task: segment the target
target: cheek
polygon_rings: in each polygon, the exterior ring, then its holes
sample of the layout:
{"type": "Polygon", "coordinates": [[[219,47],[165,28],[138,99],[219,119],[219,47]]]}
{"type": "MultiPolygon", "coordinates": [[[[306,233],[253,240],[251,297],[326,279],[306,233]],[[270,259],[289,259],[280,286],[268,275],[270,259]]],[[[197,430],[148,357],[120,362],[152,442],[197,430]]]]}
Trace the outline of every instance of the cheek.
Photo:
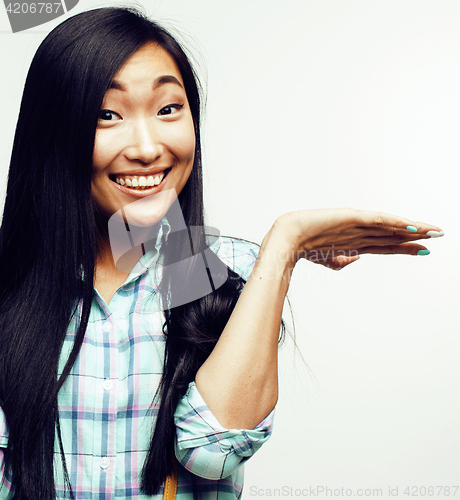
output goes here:
{"type": "Polygon", "coordinates": [[[193,162],[195,151],[195,133],[192,120],[185,122],[180,126],[182,127],[176,129],[174,135],[170,136],[171,144],[174,148],[174,154],[182,162],[193,162]]]}
{"type": "Polygon", "coordinates": [[[105,166],[109,163],[110,159],[110,146],[109,142],[105,136],[104,138],[104,134],[100,134],[98,130],[96,133],[94,145],[92,161],[93,163],[93,175],[97,175],[101,171],[103,170],[105,166]]]}
{"type": "Polygon", "coordinates": [[[186,146],[191,157],[193,158],[195,154],[196,140],[195,131],[192,118],[190,121],[188,128],[188,140],[186,146]]]}

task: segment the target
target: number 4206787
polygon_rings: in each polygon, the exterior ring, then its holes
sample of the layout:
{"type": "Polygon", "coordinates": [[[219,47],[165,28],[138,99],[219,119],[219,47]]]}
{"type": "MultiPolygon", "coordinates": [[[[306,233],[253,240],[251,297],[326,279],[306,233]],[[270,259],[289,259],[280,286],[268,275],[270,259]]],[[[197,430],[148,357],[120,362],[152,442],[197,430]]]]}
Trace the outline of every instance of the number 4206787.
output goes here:
{"type": "Polygon", "coordinates": [[[46,14],[58,13],[60,8],[62,8],[62,4],[60,2],[58,3],[11,3],[6,6],[6,11],[11,14],[21,14],[32,13],[30,14],[39,13],[48,13],[46,14]]]}
{"type": "Polygon", "coordinates": [[[414,486],[410,487],[408,486],[404,491],[404,495],[411,496],[446,496],[455,496],[460,486],[414,486]]]}

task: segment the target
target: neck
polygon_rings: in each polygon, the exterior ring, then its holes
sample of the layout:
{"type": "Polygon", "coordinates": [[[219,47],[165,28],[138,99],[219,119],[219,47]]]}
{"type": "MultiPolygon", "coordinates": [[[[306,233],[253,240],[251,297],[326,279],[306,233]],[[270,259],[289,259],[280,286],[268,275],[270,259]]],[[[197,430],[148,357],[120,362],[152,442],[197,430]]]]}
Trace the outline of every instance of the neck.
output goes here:
{"type": "Polygon", "coordinates": [[[103,238],[101,234],[98,240],[98,246],[96,260],[96,266],[94,280],[94,286],[107,304],[109,304],[113,296],[118,289],[125,281],[128,276],[130,271],[136,262],[130,263],[123,262],[123,268],[117,267],[114,261],[108,236],[103,238]]]}

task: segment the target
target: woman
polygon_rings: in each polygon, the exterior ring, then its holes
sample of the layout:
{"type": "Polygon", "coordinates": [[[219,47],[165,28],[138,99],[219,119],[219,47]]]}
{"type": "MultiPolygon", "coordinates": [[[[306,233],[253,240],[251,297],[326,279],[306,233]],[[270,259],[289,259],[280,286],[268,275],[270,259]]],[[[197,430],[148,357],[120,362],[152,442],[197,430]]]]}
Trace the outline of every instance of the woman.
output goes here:
{"type": "Polygon", "coordinates": [[[412,241],[442,235],[438,227],[389,215],[348,209],[295,212],[278,218],[263,241],[254,267],[256,249],[251,245],[225,238],[210,247],[204,233],[200,138],[200,102],[197,81],[184,52],[167,32],[133,11],[112,8],[90,11],[68,19],[51,33],[36,52],[26,83],[14,144],[0,240],[0,330],[2,350],[0,360],[0,457],[4,469],[0,498],[149,498],[162,492],[162,484],[178,459],[178,497],[240,497],[242,485],[242,464],[269,438],[277,391],[277,351],[282,309],[292,270],[301,257],[338,269],[356,261],[360,253],[425,254],[426,248],[412,241]],[[134,249],[115,259],[112,223],[118,216],[134,249]],[[208,291],[196,293],[197,283],[208,281],[208,291]],[[133,244],[146,225],[153,229],[133,244]]]}

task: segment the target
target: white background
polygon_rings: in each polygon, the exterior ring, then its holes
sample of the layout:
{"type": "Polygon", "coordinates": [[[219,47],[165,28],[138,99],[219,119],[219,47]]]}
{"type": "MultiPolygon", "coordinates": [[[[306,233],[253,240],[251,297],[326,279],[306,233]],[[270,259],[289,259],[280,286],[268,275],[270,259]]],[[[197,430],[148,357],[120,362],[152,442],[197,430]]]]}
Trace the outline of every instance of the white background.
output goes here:
{"type": "MultiPolygon", "coordinates": [[[[214,0],[150,0],[141,3],[148,14],[179,31],[197,59],[207,95],[207,111],[204,125],[205,181],[208,222],[227,234],[259,242],[279,214],[296,209],[345,206],[380,210],[439,225],[447,236],[427,243],[432,253],[428,257],[368,256],[338,273],[304,261],[299,264],[290,289],[298,346],[306,361],[306,367],[290,342],[281,350],[280,395],[274,435],[246,467],[245,499],[288,486],[294,490],[320,486],[332,488],[383,488],[383,498],[389,498],[388,487],[397,488],[401,499],[406,486],[460,485],[460,414],[459,239],[457,229],[459,225],[460,41],[460,2],[456,0],[329,0],[302,1],[236,0],[229,2],[214,0]]],[[[14,128],[27,69],[36,48],[47,32],[64,18],[23,33],[11,34],[4,8],[0,10],[1,117],[0,122],[0,188],[4,191],[14,128]]],[[[71,14],[108,3],[81,0],[71,14]]]]}

